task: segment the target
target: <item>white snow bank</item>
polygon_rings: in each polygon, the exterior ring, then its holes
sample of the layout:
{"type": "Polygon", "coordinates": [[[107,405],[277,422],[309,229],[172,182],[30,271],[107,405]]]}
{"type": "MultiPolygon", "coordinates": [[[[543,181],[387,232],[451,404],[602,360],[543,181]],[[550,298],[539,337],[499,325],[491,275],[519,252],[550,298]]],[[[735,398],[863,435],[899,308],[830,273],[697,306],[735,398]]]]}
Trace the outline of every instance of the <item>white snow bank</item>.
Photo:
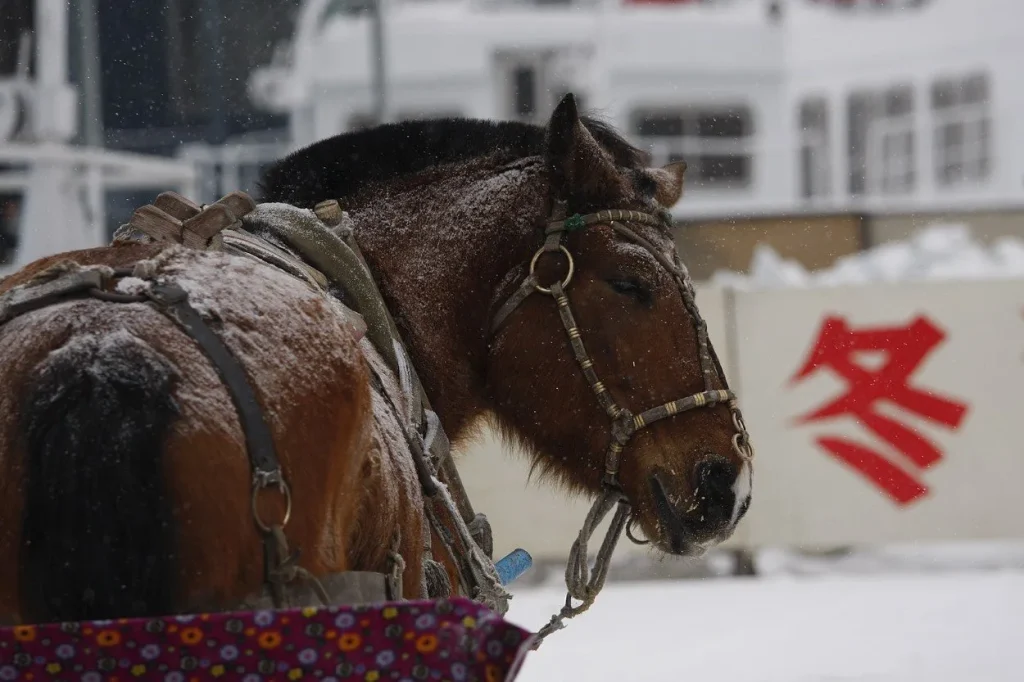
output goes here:
{"type": "MultiPolygon", "coordinates": [[[[1020,646],[1020,633],[1024,631],[1024,573],[1010,571],[922,576],[835,576],[816,578],[727,579],[608,585],[592,607],[549,638],[539,650],[529,654],[519,677],[520,682],[585,680],[591,682],[653,681],[780,682],[1014,682],[1024,679],[1024,647],[1020,646]]],[[[546,588],[515,593],[507,618],[536,631],[565,598],[561,590],[546,588]]]]}
{"type": "Polygon", "coordinates": [[[798,262],[783,258],[768,245],[760,244],[755,248],[749,274],[720,270],[710,279],[713,283],[745,290],[842,286],[874,283],[958,279],[967,280],[1007,278],[1024,278],[1024,239],[1013,237],[1001,237],[987,247],[973,238],[969,226],[962,224],[935,224],[920,231],[907,241],[886,243],[870,249],[840,258],[830,268],[809,272],[798,262]]]}

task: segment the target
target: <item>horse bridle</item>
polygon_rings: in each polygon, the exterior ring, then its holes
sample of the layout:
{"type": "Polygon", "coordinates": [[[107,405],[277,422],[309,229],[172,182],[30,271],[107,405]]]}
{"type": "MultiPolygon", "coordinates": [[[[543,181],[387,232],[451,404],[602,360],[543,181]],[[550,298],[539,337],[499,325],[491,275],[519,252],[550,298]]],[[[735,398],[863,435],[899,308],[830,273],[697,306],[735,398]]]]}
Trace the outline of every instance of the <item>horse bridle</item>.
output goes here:
{"type": "Polygon", "coordinates": [[[649,241],[624,225],[623,221],[667,227],[663,218],[645,212],[625,210],[603,210],[585,215],[576,214],[564,219],[549,222],[545,230],[546,239],[542,247],[536,251],[530,263],[528,276],[497,312],[491,330],[493,336],[516,308],[533,293],[547,294],[555,299],[563,326],[567,333],[576,359],[597,399],[611,420],[611,442],[607,452],[603,485],[621,489],[618,476],[622,451],[634,434],[660,420],[693,409],[727,403],[737,432],[732,439],[732,446],[736,454],[747,462],[754,456],[734,391],[730,390],[717,355],[708,340],[707,325],[699,313],[688,274],[673,250],[671,260],[649,241]],[[615,232],[647,250],[672,276],[679,288],[685,305],[695,324],[701,365],[705,383],[705,390],[646,410],[636,414],[618,405],[598,376],[586,350],[565,289],[571,282],[575,271],[574,258],[563,242],[567,235],[598,223],[608,223],[615,232]],[[563,281],[545,287],[540,284],[536,272],[537,264],[542,254],[560,251],[568,261],[568,270],[563,281]],[[713,389],[713,382],[716,375],[725,389],[713,389]]]}
{"type": "Polygon", "coordinates": [[[589,608],[603,584],[610,556],[620,535],[627,527],[632,513],[631,506],[619,480],[621,455],[626,445],[637,432],[665,418],[695,409],[724,403],[728,406],[736,432],[731,441],[734,452],[746,463],[753,459],[753,449],[734,393],[729,387],[718,357],[708,340],[707,327],[696,306],[694,291],[687,271],[673,248],[669,257],[648,240],[623,223],[638,223],[666,229],[670,226],[663,217],[642,211],[610,209],[584,215],[576,214],[564,218],[564,206],[558,205],[545,229],[545,242],[532,256],[528,274],[495,314],[490,333],[496,334],[512,313],[533,293],[547,294],[555,299],[562,324],[568,336],[573,354],[594,394],[610,420],[611,441],[607,450],[601,495],[595,503],[573,547],[566,573],[566,580],[569,591],[565,606],[539,634],[536,645],[553,631],[565,626],[561,622],[589,608]],[[575,272],[574,258],[563,242],[568,235],[597,223],[607,223],[619,235],[648,251],[673,277],[695,326],[705,390],[637,413],[618,405],[598,376],[585,347],[566,292],[575,272]],[[617,505],[618,509],[598,556],[592,580],[588,580],[586,545],[596,526],[612,507],[617,505]],[[542,255],[558,251],[568,260],[568,270],[563,280],[544,287],[536,274],[537,264],[542,255]],[[716,375],[724,389],[714,389],[716,375]],[[573,608],[572,597],[584,603],[573,608]]]}

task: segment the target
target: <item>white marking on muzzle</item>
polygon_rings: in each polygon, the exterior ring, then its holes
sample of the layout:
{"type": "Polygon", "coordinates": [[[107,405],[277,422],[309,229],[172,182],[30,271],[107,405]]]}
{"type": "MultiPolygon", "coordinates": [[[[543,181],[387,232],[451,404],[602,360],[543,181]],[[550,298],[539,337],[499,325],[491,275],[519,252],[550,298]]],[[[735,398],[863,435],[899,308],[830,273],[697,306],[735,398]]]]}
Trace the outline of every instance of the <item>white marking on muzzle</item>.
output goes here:
{"type": "Polygon", "coordinates": [[[735,497],[730,526],[734,526],[738,523],[740,511],[745,503],[750,499],[752,487],[752,468],[749,461],[744,461],[740,472],[731,488],[735,497]]]}

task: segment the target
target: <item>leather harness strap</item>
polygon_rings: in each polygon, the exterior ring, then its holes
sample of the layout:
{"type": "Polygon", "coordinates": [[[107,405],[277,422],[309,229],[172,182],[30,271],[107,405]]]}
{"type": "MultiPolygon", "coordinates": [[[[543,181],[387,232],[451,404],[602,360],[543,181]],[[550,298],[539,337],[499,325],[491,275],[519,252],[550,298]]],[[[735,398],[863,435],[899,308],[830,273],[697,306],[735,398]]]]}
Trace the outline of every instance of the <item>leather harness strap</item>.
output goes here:
{"type": "Polygon", "coordinates": [[[274,439],[255,391],[241,363],[189,302],[187,292],[175,282],[152,283],[144,295],[193,339],[208,358],[225,385],[238,414],[245,441],[252,476],[251,509],[252,518],[263,538],[265,579],[275,605],[279,608],[286,605],[285,586],[300,577],[307,579],[325,606],[329,606],[329,598],[319,581],[297,564],[298,554],[290,551],[284,531],[292,512],[292,495],[290,487],[284,477],[274,444],[274,439]],[[265,522],[259,509],[259,499],[263,491],[275,487],[284,499],[285,509],[279,522],[272,523],[265,522]]]}
{"type": "MultiPolygon", "coordinates": [[[[206,323],[198,312],[188,303],[188,293],[175,282],[154,283],[146,295],[152,301],[193,339],[208,357],[226,386],[239,416],[252,472],[254,487],[264,488],[276,484],[290,501],[289,487],[284,480],[274,444],[273,435],[267,423],[255,392],[244,369],[234,355],[206,323]]],[[[285,512],[285,524],[291,510],[285,512]]],[[[262,526],[262,522],[257,516],[257,523],[262,526]]]]}

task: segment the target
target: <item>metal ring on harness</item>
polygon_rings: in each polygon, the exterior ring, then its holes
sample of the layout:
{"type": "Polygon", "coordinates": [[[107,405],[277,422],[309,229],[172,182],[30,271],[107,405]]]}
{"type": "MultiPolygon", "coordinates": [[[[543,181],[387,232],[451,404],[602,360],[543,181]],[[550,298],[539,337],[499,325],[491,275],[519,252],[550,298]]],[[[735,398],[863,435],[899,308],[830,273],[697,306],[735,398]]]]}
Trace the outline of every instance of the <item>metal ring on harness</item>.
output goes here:
{"type": "MultiPolygon", "coordinates": [[[[261,490],[267,489],[271,485],[254,485],[252,492],[251,500],[252,512],[253,518],[257,526],[262,532],[267,533],[271,532],[271,527],[264,522],[261,517],[257,507],[257,501],[261,490]]],[[[285,511],[282,519],[278,526],[285,527],[290,519],[292,511],[292,495],[288,484],[285,480],[281,479],[277,482],[277,488],[285,496],[285,511]]]]}
{"type": "MultiPolygon", "coordinates": [[[[574,260],[568,249],[563,245],[559,244],[558,248],[565,256],[568,260],[569,267],[567,275],[561,285],[563,289],[571,282],[574,272],[574,260]]],[[[530,275],[535,274],[536,265],[539,257],[548,250],[542,247],[536,252],[531,260],[529,268],[530,275]]],[[[539,292],[547,294],[551,294],[551,289],[543,287],[535,283],[534,288],[539,292]]]]}

